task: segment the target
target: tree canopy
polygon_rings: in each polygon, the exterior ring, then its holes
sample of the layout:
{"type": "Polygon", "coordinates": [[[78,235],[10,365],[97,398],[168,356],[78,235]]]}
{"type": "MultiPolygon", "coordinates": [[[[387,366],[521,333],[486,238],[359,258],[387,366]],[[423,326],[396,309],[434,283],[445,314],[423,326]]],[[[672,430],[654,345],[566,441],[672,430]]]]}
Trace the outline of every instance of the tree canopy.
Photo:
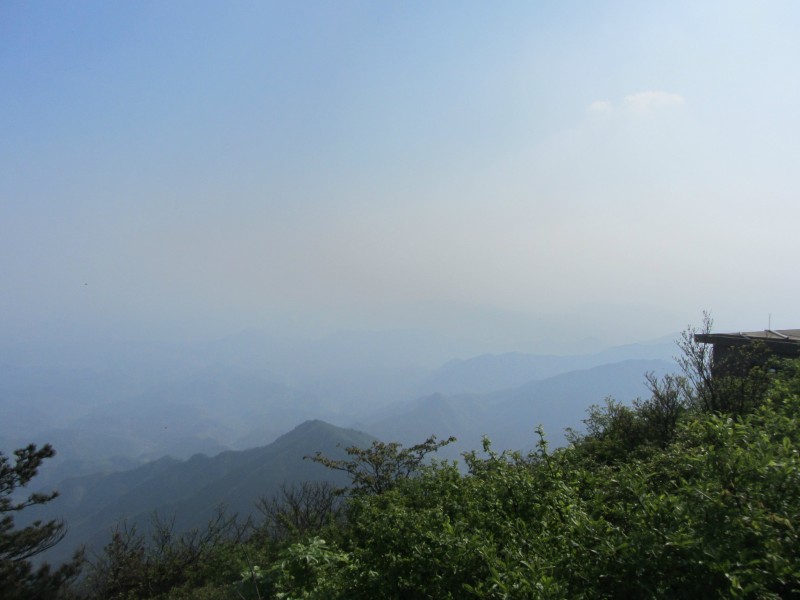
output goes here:
{"type": "Polygon", "coordinates": [[[14,492],[20,488],[24,488],[35,476],[42,462],[56,453],[49,444],[39,448],[32,444],[14,451],[14,460],[0,452],[0,597],[5,599],[20,598],[55,598],[63,589],[65,584],[79,573],[82,556],[79,552],[72,561],[53,571],[46,563],[35,568],[30,559],[61,541],[66,532],[65,524],[53,519],[46,522],[36,521],[23,528],[15,528],[14,514],[32,506],[46,503],[57,497],[57,491],[48,494],[32,493],[22,500],[14,501],[14,492]]]}

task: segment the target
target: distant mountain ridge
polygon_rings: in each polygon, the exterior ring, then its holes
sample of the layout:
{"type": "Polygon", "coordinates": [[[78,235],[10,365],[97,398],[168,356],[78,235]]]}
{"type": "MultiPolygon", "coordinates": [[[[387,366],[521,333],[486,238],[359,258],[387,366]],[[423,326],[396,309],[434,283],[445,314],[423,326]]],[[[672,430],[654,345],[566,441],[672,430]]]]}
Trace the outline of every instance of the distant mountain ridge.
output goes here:
{"type": "Polygon", "coordinates": [[[394,406],[438,392],[448,396],[506,390],[562,373],[628,359],[664,359],[675,353],[674,345],[664,340],[612,348],[599,353],[565,356],[513,353],[480,355],[449,360],[436,369],[429,364],[450,350],[445,340],[404,331],[363,333],[345,332],[300,347],[290,344],[282,346],[259,335],[241,335],[189,347],[165,344],[122,344],[92,351],[90,367],[81,364],[80,353],[64,357],[65,364],[30,366],[35,357],[0,352],[0,448],[9,451],[32,442],[53,444],[59,454],[42,468],[37,480],[50,485],[66,477],[131,468],[167,454],[184,459],[198,452],[210,455],[226,450],[263,446],[305,420],[317,418],[341,425],[373,423],[392,412],[394,406]],[[416,364],[413,359],[421,348],[428,350],[416,364]]]}
{"type": "Polygon", "coordinates": [[[564,431],[568,426],[579,430],[590,404],[601,404],[608,395],[625,404],[648,394],[644,376],[648,371],[660,376],[676,370],[675,363],[661,360],[627,360],[561,374],[508,389],[482,393],[466,393],[449,395],[438,393],[395,405],[378,419],[367,423],[366,428],[380,438],[412,443],[434,434],[440,437],[456,436],[459,442],[444,449],[445,454],[455,458],[461,452],[479,448],[484,434],[493,441],[495,449],[528,450],[536,444],[535,430],[541,423],[551,444],[559,445],[564,442],[564,431]]]}
{"type": "Polygon", "coordinates": [[[547,378],[564,373],[627,360],[653,360],[672,361],[677,349],[673,341],[663,341],[650,344],[632,344],[611,348],[598,353],[574,355],[545,355],[514,352],[499,354],[485,354],[467,359],[456,359],[449,361],[433,372],[421,383],[421,389],[428,393],[438,392],[446,394],[465,393],[483,393],[520,386],[533,381],[547,378]]]}
{"type": "Polygon", "coordinates": [[[43,484],[74,476],[131,467],[167,455],[185,458],[197,453],[216,454],[228,449],[239,449],[264,445],[308,419],[330,417],[330,413],[312,394],[270,381],[251,371],[214,365],[193,372],[153,377],[147,384],[138,380],[135,384],[91,371],[62,373],[58,370],[36,372],[6,368],[7,379],[0,381],[0,439],[6,452],[32,442],[53,444],[57,451],[56,457],[44,465],[38,479],[43,484]],[[60,377],[65,377],[64,389],[57,388],[60,377]]]}

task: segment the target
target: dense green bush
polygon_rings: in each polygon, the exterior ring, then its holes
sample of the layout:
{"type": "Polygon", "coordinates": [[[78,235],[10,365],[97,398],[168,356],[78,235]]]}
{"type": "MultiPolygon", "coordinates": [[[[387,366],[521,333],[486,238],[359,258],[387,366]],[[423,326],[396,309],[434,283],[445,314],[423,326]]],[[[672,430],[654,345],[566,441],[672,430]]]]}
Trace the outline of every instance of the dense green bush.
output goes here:
{"type": "MultiPolygon", "coordinates": [[[[380,495],[360,495],[351,501],[351,522],[340,553],[330,548],[348,577],[333,576],[320,594],[320,570],[298,597],[321,598],[684,598],[688,597],[747,598],[786,598],[800,595],[800,546],[795,527],[800,521],[800,460],[798,456],[800,401],[796,364],[773,376],[771,386],[753,411],[735,415],[688,410],[675,424],[671,439],[659,451],[635,452],[622,460],[631,443],[623,431],[640,432],[631,424],[645,419],[646,403],[625,410],[625,429],[620,429],[617,405],[595,411],[598,437],[605,433],[603,427],[618,428],[605,445],[590,437],[572,447],[549,452],[544,443],[534,455],[494,454],[488,445],[484,456],[467,455],[467,474],[446,463],[423,467],[419,476],[402,480],[380,495]],[[620,458],[609,462],[609,450],[620,458]]],[[[288,555],[283,568],[291,570],[294,558],[288,555]]]]}

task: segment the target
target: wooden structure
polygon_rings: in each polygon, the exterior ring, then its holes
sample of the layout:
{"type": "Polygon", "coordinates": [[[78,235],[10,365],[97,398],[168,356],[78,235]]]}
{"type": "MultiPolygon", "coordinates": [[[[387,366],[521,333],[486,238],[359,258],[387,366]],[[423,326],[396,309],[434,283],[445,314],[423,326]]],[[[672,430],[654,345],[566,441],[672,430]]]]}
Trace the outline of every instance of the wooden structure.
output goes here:
{"type": "Polygon", "coordinates": [[[800,358],[800,329],[778,330],[763,330],[763,331],[728,333],[710,333],[698,334],[694,336],[697,342],[713,345],[713,361],[714,369],[717,373],[726,372],[746,371],[755,364],[763,364],[768,357],[791,358],[800,358]]]}

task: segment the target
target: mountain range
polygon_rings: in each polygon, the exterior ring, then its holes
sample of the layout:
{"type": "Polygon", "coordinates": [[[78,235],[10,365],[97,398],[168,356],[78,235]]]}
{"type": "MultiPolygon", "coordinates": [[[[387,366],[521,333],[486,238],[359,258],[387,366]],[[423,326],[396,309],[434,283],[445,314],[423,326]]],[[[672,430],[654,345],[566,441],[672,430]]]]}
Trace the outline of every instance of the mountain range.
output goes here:
{"type": "Polygon", "coordinates": [[[364,426],[366,430],[380,438],[408,444],[415,443],[433,434],[443,438],[453,435],[458,438],[457,443],[442,450],[445,455],[455,457],[462,452],[480,448],[483,436],[488,436],[496,450],[532,450],[537,440],[535,431],[541,424],[551,445],[564,444],[564,430],[569,427],[579,430],[590,404],[601,404],[608,396],[625,403],[648,394],[644,376],[648,371],[660,376],[674,370],[675,364],[660,360],[628,360],[560,374],[508,389],[481,393],[464,393],[448,395],[437,393],[395,405],[364,426]]]}
{"type": "Polygon", "coordinates": [[[88,366],[79,362],[32,365],[0,351],[0,447],[6,451],[32,443],[52,443],[59,454],[43,465],[35,485],[44,490],[58,489],[61,495],[50,504],[25,510],[25,520],[63,518],[70,528],[65,540],[41,558],[58,563],[82,543],[95,553],[109,540],[111,528],[122,519],[145,532],[154,512],[173,520],[177,530],[203,527],[220,504],[243,516],[251,515],[258,497],[272,496],[282,484],[316,479],[344,483],[341,475],[302,458],[318,451],[340,457],[346,445],[367,446],[374,438],[411,445],[435,435],[442,439],[452,435],[458,441],[442,449],[439,456],[457,460],[462,452],[479,449],[484,435],[491,438],[494,450],[531,450],[536,446],[536,426],[542,426],[551,445],[564,444],[566,427],[579,429],[588,407],[610,396],[623,403],[648,394],[643,374],[674,372],[674,345],[664,340],[613,348],[598,353],[566,356],[513,353],[480,355],[443,361],[436,367],[410,361],[419,338],[393,335],[386,339],[403,342],[399,350],[376,335],[339,335],[305,348],[287,347],[285,357],[256,335],[188,349],[184,356],[177,348],[133,347],[88,366]]]}
{"type": "Polygon", "coordinates": [[[46,505],[27,508],[20,525],[38,519],[62,518],[68,525],[67,535],[61,543],[42,555],[41,559],[57,563],[68,558],[78,546],[85,545],[90,555],[97,554],[110,539],[112,529],[122,521],[142,532],[147,533],[153,514],[173,523],[177,532],[203,528],[213,517],[218,507],[224,507],[227,514],[244,518],[254,515],[256,502],[260,497],[271,498],[282,485],[310,481],[328,481],[340,486],[347,482],[343,475],[304,458],[319,452],[334,458],[345,457],[344,448],[351,446],[367,447],[375,438],[357,430],[339,428],[318,420],[305,422],[266,446],[240,451],[226,451],[211,457],[199,454],[185,460],[165,457],[130,470],[72,478],[58,483],[59,497],[46,505]]]}

